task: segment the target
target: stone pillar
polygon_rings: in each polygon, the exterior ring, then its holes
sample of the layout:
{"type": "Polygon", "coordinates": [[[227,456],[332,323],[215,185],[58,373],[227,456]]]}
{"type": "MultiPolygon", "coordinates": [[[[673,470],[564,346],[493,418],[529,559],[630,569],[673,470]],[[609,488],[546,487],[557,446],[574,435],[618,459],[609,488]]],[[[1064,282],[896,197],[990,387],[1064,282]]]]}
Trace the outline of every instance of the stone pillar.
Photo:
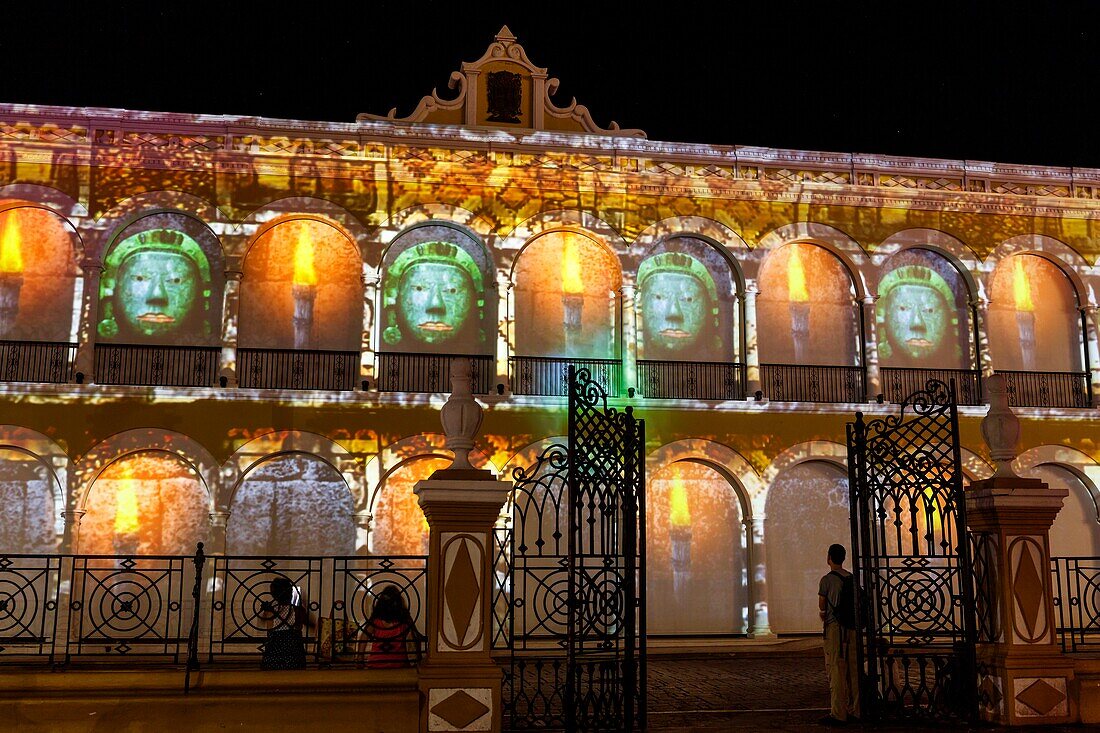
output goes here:
{"type": "Polygon", "coordinates": [[[94,353],[99,315],[99,302],[100,282],[103,270],[102,264],[93,260],[84,260],[81,264],[83,275],[82,301],[79,331],[79,344],[74,367],[74,377],[78,371],[84,375],[83,382],[88,383],[94,382],[94,353]]]}
{"type": "Polygon", "coordinates": [[[622,323],[621,336],[622,340],[623,374],[623,384],[624,388],[634,387],[638,392],[644,395],[644,391],[638,383],[637,358],[637,339],[638,341],[636,310],[636,289],[633,283],[624,282],[620,289],[620,300],[622,323]]]}
{"type": "Polygon", "coordinates": [[[506,385],[506,392],[511,393],[513,386],[510,381],[509,359],[514,343],[514,286],[505,271],[501,270],[497,274],[498,320],[496,353],[498,382],[506,385]]]}
{"type": "Polygon", "coordinates": [[[757,391],[762,390],[759,357],[757,341],[757,316],[756,301],[759,294],[755,281],[747,281],[745,295],[745,305],[744,312],[746,381],[747,396],[751,399],[757,391]]]}
{"type": "Polygon", "coordinates": [[[764,534],[764,515],[760,514],[752,517],[748,522],[748,537],[751,541],[748,554],[749,568],[749,582],[751,586],[750,596],[752,603],[751,635],[755,638],[768,637],[773,635],[769,625],[767,589],[767,567],[764,534]]]}
{"type": "Polygon", "coordinates": [[[209,540],[206,544],[205,549],[207,555],[225,555],[227,551],[227,523],[230,516],[230,512],[218,510],[209,514],[210,521],[209,540]]]}
{"type": "Polygon", "coordinates": [[[469,359],[455,359],[451,367],[452,394],[441,413],[447,447],[456,453],[452,465],[417,483],[414,489],[430,528],[427,588],[427,651],[418,673],[421,696],[420,731],[501,731],[501,669],[490,657],[492,633],[492,596],[495,580],[493,568],[493,531],[511,488],[511,482],[497,481],[490,471],[473,468],[468,458],[482,420],[481,408],[473,398],[469,359]]]}
{"type": "Polygon", "coordinates": [[[1062,654],[1057,637],[1050,564],[1048,533],[1067,493],[1066,489],[1053,489],[1038,479],[1021,478],[1012,471],[1020,425],[1009,407],[1004,377],[996,374],[986,379],[986,395],[991,403],[989,413],[982,423],[982,431],[997,467],[993,478],[972,483],[966,497],[967,522],[974,538],[974,565],[977,590],[976,607],[978,622],[979,709],[982,719],[1011,727],[1069,723],[1075,720],[1074,663],[1062,654]]]}
{"type": "Polygon", "coordinates": [[[872,402],[876,401],[878,396],[884,392],[880,373],[880,369],[877,340],[877,329],[875,307],[877,296],[869,294],[863,297],[861,302],[863,331],[861,335],[865,360],[866,387],[867,391],[865,399],[872,402]]]}
{"type": "Polygon", "coordinates": [[[987,325],[988,325],[988,312],[989,300],[980,297],[970,302],[970,304],[975,322],[977,358],[977,368],[981,373],[983,379],[993,374],[994,369],[989,349],[987,325]]]}
{"type": "Polygon", "coordinates": [[[375,371],[376,349],[373,335],[376,330],[375,323],[381,318],[382,306],[379,290],[381,275],[376,269],[364,264],[362,280],[364,288],[363,297],[364,305],[360,349],[361,353],[360,380],[369,380],[373,385],[376,377],[375,371]]]}
{"type": "Polygon", "coordinates": [[[69,509],[61,512],[64,524],[64,533],[62,553],[75,554],[79,553],[79,543],[80,527],[82,519],[86,512],[82,510],[69,509]]]}
{"type": "Polygon", "coordinates": [[[223,304],[222,349],[220,362],[219,377],[226,378],[226,387],[236,387],[238,383],[236,362],[237,356],[239,311],[240,299],[240,284],[243,274],[240,270],[226,268],[223,304]]]}
{"type": "Polygon", "coordinates": [[[1085,329],[1083,335],[1087,353],[1090,372],[1088,377],[1095,406],[1097,398],[1100,394],[1100,347],[1097,323],[1097,306],[1089,304],[1081,308],[1082,318],[1082,324],[1085,329]]]}
{"type": "Polygon", "coordinates": [[[373,516],[370,512],[357,512],[353,517],[356,527],[356,541],[355,546],[357,555],[366,555],[371,554],[371,535],[373,516]]]}

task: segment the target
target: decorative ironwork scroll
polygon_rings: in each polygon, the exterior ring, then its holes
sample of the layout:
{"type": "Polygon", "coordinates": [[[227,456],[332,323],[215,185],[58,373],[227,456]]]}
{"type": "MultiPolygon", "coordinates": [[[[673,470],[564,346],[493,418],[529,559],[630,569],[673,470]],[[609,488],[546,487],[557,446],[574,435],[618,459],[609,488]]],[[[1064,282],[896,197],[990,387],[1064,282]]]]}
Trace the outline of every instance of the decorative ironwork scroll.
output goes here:
{"type": "Polygon", "coordinates": [[[509,661],[504,684],[505,724],[510,729],[617,731],[643,729],[645,724],[644,561],[644,423],[634,417],[630,408],[621,412],[607,407],[607,394],[586,369],[569,369],[569,443],[548,446],[531,467],[515,469],[511,524],[497,532],[498,587],[493,610],[498,627],[494,645],[508,650],[509,661]]]}
{"type": "Polygon", "coordinates": [[[906,397],[898,414],[865,422],[861,412],[848,427],[853,564],[866,601],[862,605],[860,654],[867,681],[862,699],[865,716],[882,719],[968,720],[977,713],[975,643],[977,630],[970,542],[967,535],[954,385],[930,379],[925,388],[906,397]]]}

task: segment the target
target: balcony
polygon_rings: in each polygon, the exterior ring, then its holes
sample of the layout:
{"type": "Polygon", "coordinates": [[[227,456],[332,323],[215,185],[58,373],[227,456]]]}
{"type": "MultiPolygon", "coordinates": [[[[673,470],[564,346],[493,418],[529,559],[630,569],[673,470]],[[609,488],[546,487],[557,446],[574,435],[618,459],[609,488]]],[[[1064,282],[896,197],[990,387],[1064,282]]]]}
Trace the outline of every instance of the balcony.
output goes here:
{"type": "Polygon", "coordinates": [[[0,341],[0,382],[67,383],[71,381],[74,361],[78,344],[59,342],[9,341],[0,341]]]}
{"type": "Polygon", "coordinates": [[[928,380],[934,379],[950,384],[951,380],[955,380],[957,405],[983,405],[981,374],[978,370],[884,368],[880,369],[883,395],[888,403],[899,404],[915,391],[924,389],[928,380]]]}
{"type": "Polygon", "coordinates": [[[770,364],[760,366],[762,390],[771,402],[857,403],[865,401],[865,380],[863,368],[850,366],[825,366],[770,364]]]}
{"type": "Polygon", "coordinates": [[[243,388],[350,391],[356,389],[359,379],[359,362],[360,356],[358,352],[238,348],[237,353],[237,367],[238,385],[243,388]]]}
{"type": "Polygon", "coordinates": [[[1090,377],[1087,372],[1044,372],[1022,371],[999,371],[995,372],[1005,377],[1010,406],[1019,407],[1085,408],[1092,407],[1092,399],[1090,377]]]}
{"type": "Polygon", "coordinates": [[[453,359],[469,359],[472,367],[473,390],[475,394],[488,394],[491,389],[494,375],[494,357],[481,355],[476,356],[441,354],[392,353],[379,353],[376,383],[379,392],[451,393],[450,370],[453,359]]]}
{"type": "Polygon", "coordinates": [[[586,368],[591,372],[592,378],[612,397],[620,396],[622,392],[622,365],[620,360],[596,359],[573,359],[565,357],[538,357],[519,356],[510,358],[510,377],[512,392],[517,395],[569,396],[568,369],[571,364],[578,369],[586,368]]]}
{"type": "Polygon", "coordinates": [[[644,397],[662,399],[740,400],[745,399],[745,366],[738,363],[638,360],[638,387],[644,397]]]}
{"type": "Polygon", "coordinates": [[[95,344],[95,383],[106,385],[167,386],[180,387],[207,387],[213,385],[217,376],[221,347],[155,346],[112,344],[95,344]]]}

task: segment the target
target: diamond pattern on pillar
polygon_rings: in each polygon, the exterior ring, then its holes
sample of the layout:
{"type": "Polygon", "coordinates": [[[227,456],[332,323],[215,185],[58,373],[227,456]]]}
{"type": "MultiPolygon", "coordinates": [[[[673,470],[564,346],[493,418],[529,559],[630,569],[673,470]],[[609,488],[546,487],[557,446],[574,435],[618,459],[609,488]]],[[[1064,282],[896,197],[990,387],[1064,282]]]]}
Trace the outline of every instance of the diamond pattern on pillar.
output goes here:
{"type": "Polygon", "coordinates": [[[1034,640],[1041,610],[1043,606],[1044,586],[1034,562],[1031,542],[1025,542],[1021,549],[1013,583],[1013,593],[1027,629],[1030,640],[1034,640]]]}
{"type": "Polygon", "coordinates": [[[458,690],[448,697],[431,708],[430,712],[444,720],[456,729],[464,729],[489,712],[489,707],[462,690],[458,690]]]}
{"type": "Polygon", "coordinates": [[[464,641],[479,604],[480,590],[477,571],[474,567],[469,548],[469,540],[463,540],[455,555],[444,588],[444,597],[454,623],[458,643],[464,641]]]}
{"type": "Polygon", "coordinates": [[[1016,696],[1016,700],[1022,703],[1040,715],[1046,715],[1065,699],[1065,694],[1042,679],[1038,679],[1016,696]]]}

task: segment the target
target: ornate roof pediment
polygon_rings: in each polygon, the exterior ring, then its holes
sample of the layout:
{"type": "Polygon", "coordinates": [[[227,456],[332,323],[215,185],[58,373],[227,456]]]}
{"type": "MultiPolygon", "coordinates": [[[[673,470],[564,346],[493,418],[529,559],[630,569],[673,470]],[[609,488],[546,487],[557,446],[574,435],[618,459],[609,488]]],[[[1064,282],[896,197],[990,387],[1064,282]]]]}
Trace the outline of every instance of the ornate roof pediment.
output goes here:
{"type": "Polygon", "coordinates": [[[528,130],[638,137],[645,138],[645,133],[638,129],[621,129],[614,120],[606,130],[595,124],[587,108],[573,99],[567,107],[558,107],[550,98],[559,87],[558,79],[548,77],[547,69],[535,66],[507,26],[503,26],[480,59],[462,64],[460,71],[452,72],[447,87],[458,92],[455,99],[442,99],[436,90],[421,99],[414,111],[406,117],[397,117],[395,107],[385,116],[362,113],[357,116],[357,122],[382,121],[409,124],[417,123],[528,130]]]}

